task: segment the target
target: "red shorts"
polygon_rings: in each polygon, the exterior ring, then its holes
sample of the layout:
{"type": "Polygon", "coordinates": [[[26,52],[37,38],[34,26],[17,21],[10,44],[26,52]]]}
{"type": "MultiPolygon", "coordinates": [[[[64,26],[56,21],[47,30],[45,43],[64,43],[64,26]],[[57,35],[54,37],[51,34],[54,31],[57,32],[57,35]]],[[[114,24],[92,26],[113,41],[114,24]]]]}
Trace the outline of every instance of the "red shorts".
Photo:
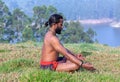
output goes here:
{"type": "Polygon", "coordinates": [[[41,61],[40,63],[40,67],[41,69],[45,69],[56,70],[58,63],[57,61],[47,62],[41,61]]]}

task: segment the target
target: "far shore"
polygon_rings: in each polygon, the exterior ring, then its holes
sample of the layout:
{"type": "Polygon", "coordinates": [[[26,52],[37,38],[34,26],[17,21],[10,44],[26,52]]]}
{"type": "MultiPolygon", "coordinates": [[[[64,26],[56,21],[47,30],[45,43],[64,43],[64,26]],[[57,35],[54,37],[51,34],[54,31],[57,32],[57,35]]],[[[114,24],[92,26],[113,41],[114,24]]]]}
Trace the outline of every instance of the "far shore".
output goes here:
{"type": "Polygon", "coordinates": [[[71,21],[76,22],[80,22],[82,24],[88,24],[92,25],[103,24],[107,24],[111,26],[111,27],[120,28],[120,21],[117,21],[113,19],[107,18],[102,18],[100,19],[91,19],[77,20],[68,20],[65,22],[70,22],[71,21]]]}
{"type": "Polygon", "coordinates": [[[115,20],[108,18],[102,18],[100,19],[90,19],[78,20],[68,20],[67,22],[73,21],[76,22],[78,21],[79,22],[82,24],[100,24],[107,23],[111,23],[115,20]]]}

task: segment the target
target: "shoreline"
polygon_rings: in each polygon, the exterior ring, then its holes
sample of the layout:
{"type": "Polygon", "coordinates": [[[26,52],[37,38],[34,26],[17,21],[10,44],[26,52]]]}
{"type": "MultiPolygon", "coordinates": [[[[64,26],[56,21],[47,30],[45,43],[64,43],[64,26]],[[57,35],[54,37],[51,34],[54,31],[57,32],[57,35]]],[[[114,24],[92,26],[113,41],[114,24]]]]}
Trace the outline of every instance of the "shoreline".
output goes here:
{"type": "Polygon", "coordinates": [[[103,19],[93,19],[81,20],[77,20],[81,23],[84,24],[94,24],[92,25],[97,24],[109,23],[113,22],[113,19],[105,18],[101,18],[103,19]]]}
{"type": "Polygon", "coordinates": [[[117,21],[113,19],[107,18],[103,18],[99,19],[90,19],[76,20],[69,20],[65,21],[68,22],[68,23],[72,21],[73,22],[80,22],[82,24],[94,25],[103,24],[107,24],[111,26],[112,27],[116,28],[120,28],[120,21],[117,21]]]}
{"type": "Polygon", "coordinates": [[[77,20],[68,20],[67,22],[73,21],[74,22],[80,22],[82,24],[94,24],[92,25],[98,24],[111,23],[115,20],[108,18],[102,18],[100,19],[89,19],[77,20]]]}

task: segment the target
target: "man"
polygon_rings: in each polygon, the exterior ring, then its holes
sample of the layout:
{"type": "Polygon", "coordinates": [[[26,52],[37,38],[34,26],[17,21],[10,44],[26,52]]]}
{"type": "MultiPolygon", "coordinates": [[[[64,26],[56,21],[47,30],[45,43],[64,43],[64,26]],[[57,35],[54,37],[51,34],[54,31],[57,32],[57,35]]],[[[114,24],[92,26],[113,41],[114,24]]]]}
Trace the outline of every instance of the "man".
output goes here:
{"type": "Polygon", "coordinates": [[[40,68],[45,69],[49,69],[59,71],[71,72],[76,70],[80,68],[80,67],[84,68],[88,70],[95,70],[95,69],[92,64],[88,63],[84,63],[83,61],[85,60],[83,56],[81,55],[76,55],[69,50],[64,47],[60,42],[57,36],[55,35],[57,34],[61,34],[61,30],[63,29],[63,17],[61,15],[57,14],[52,14],[54,15],[51,15],[48,21],[45,25],[47,26],[49,25],[50,27],[44,38],[44,41],[42,49],[42,53],[40,63],[40,68]],[[59,57],[59,54],[60,52],[63,56],[63,58],[59,57]]]}

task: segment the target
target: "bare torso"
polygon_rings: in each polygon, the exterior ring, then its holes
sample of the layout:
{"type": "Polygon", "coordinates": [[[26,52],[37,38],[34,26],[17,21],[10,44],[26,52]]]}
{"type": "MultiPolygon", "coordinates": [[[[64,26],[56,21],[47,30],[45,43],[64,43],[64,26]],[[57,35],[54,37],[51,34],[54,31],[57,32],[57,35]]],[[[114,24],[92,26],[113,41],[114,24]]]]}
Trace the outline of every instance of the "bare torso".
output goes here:
{"type": "Polygon", "coordinates": [[[48,31],[45,36],[44,41],[42,48],[42,52],[41,61],[56,61],[58,57],[59,53],[55,50],[51,44],[52,38],[52,37],[56,37],[56,35],[55,35],[50,31],[48,31]]]}

